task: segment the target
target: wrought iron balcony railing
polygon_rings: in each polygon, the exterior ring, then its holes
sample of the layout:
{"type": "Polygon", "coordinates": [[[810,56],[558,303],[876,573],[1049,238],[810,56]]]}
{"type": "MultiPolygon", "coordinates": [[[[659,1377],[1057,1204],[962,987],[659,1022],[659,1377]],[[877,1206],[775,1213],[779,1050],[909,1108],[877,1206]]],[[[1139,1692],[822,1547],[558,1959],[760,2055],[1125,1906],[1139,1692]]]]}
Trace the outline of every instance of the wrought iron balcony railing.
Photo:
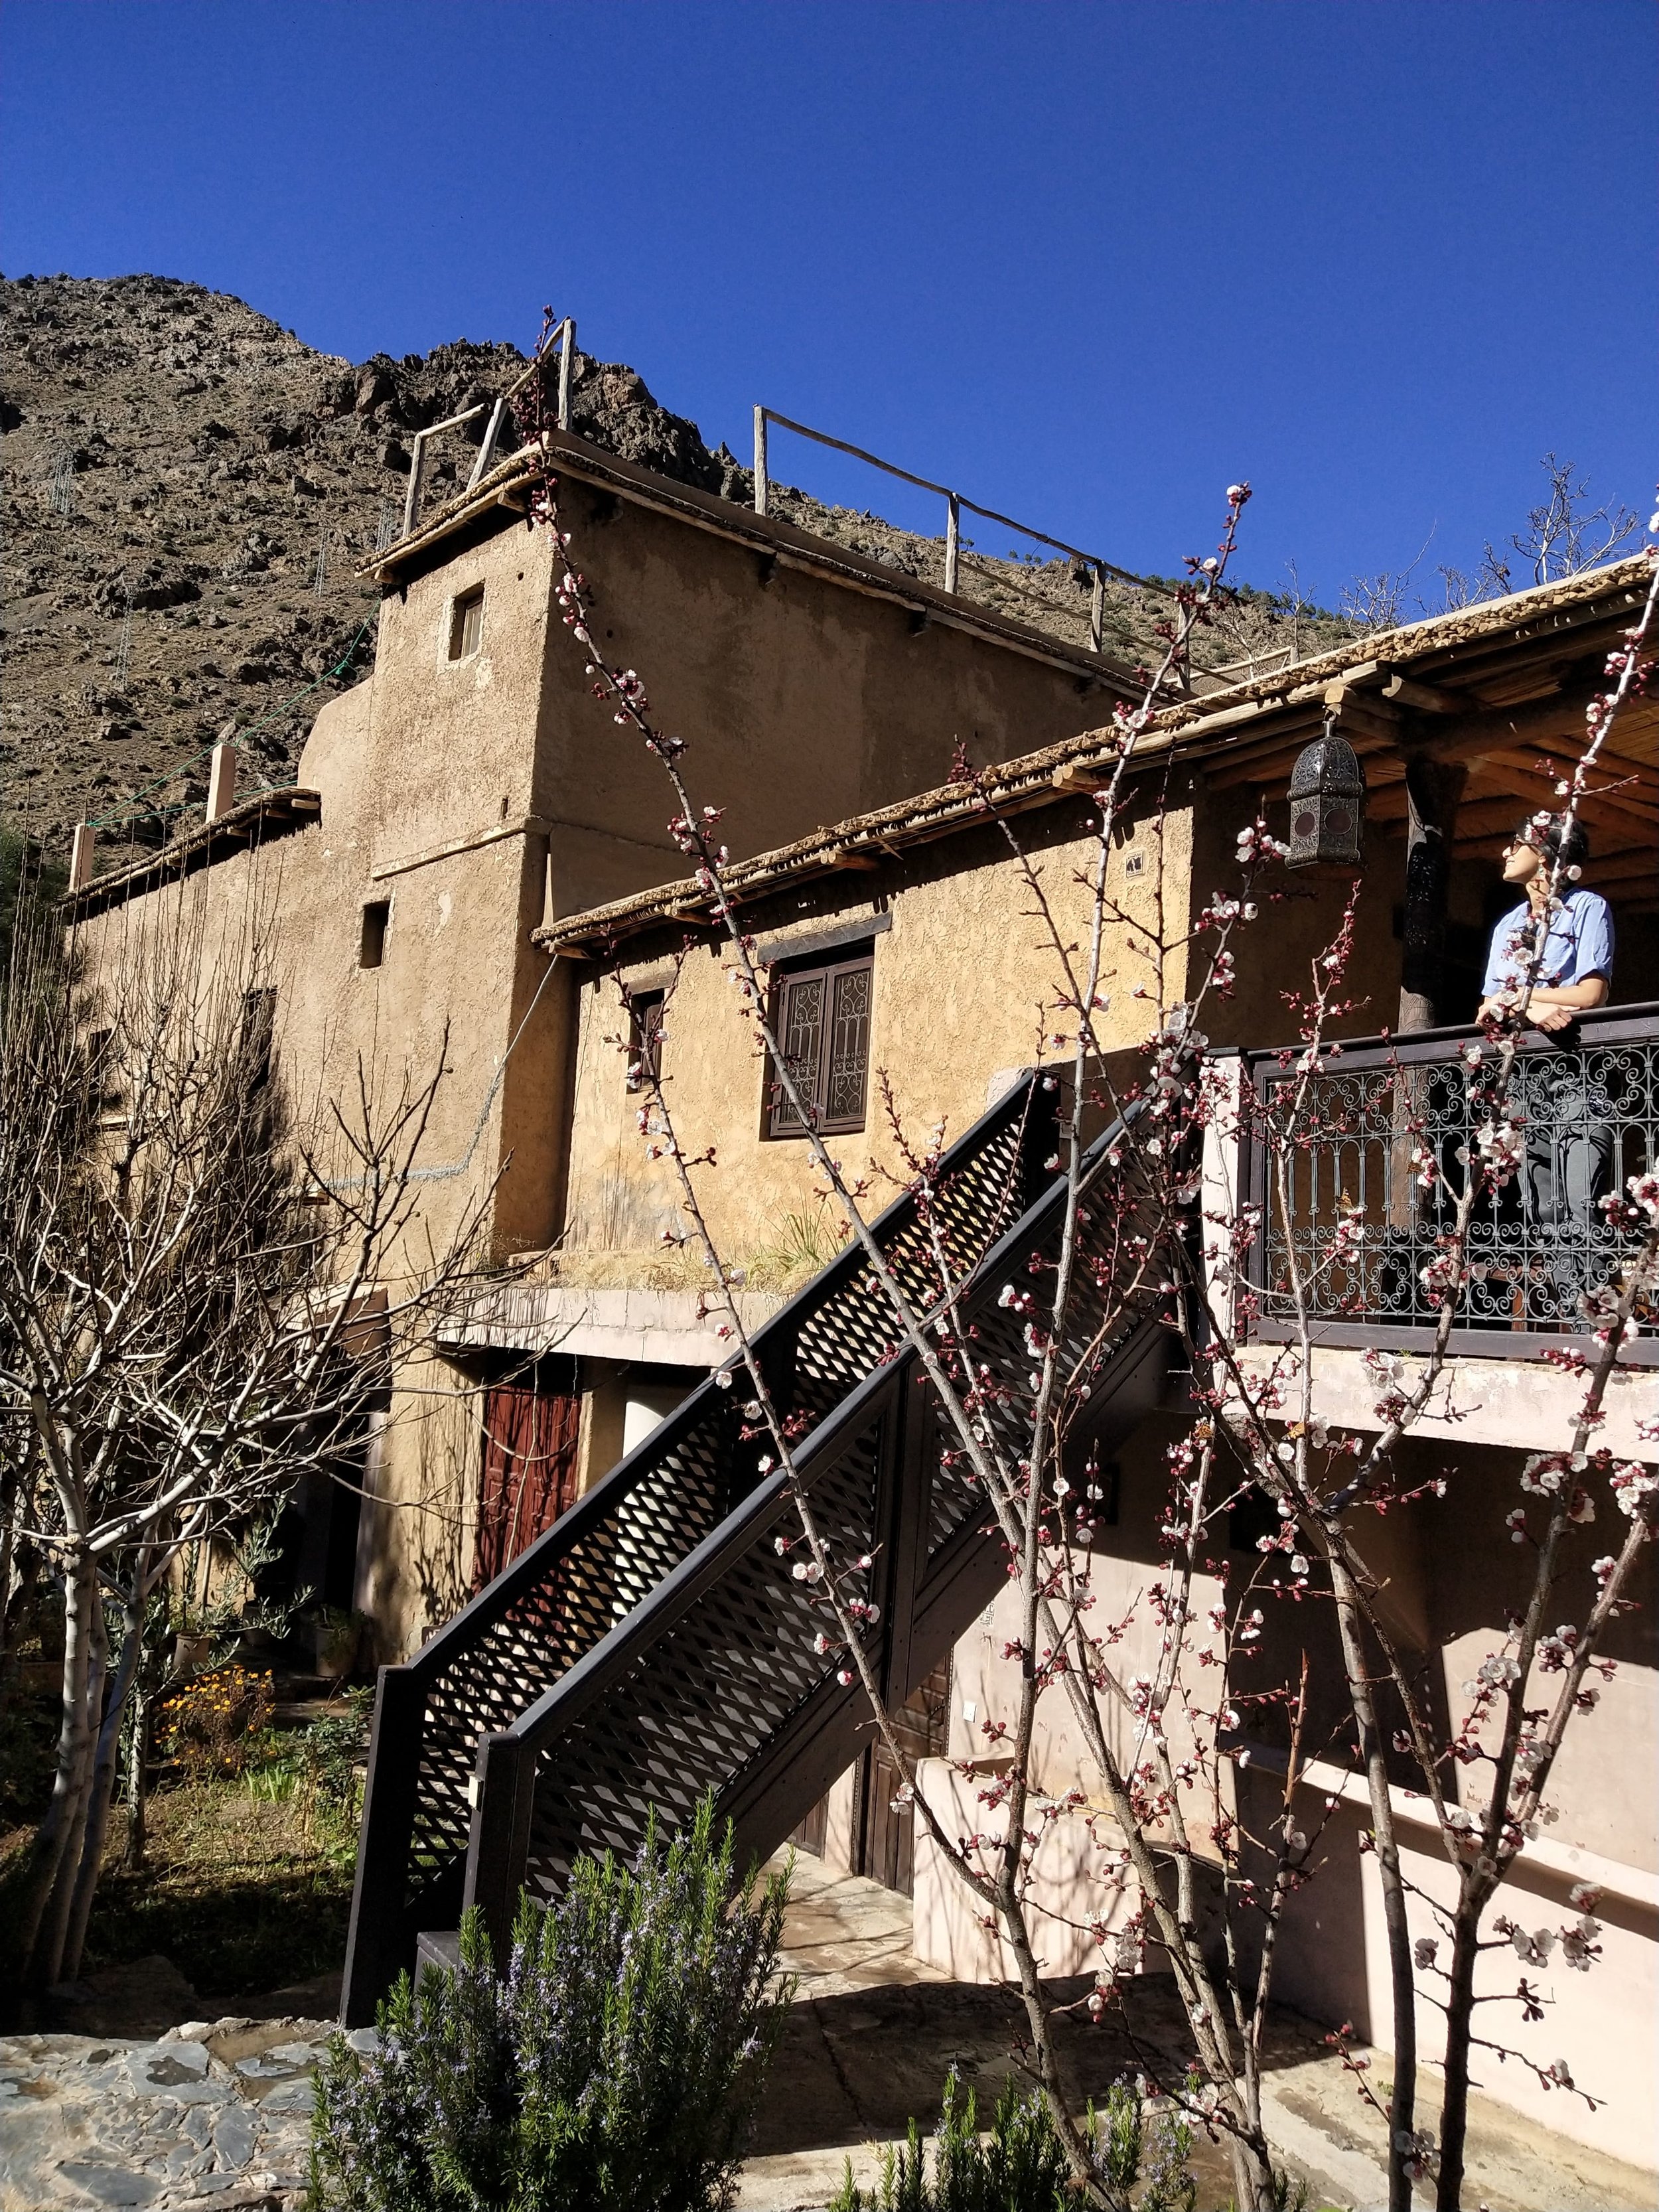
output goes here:
{"type": "MultiPolygon", "coordinates": [[[[1448,1231],[1485,1109],[1474,1100],[1465,1050],[1480,1033],[1462,1028],[1345,1044],[1312,1079],[1312,1107],[1291,1154],[1285,1190],[1279,1192],[1261,1134],[1296,1076],[1293,1054],[1255,1051],[1243,1055],[1257,1125],[1243,1134],[1238,1188],[1261,1212],[1261,1232],[1251,1255],[1257,1338],[1282,1340],[1296,1332],[1296,1276],[1321,1343],[1408,1347],[1431,1338],[1439,1310],[1426,1274],[1448,1231]],[[1351,1231],[1340,1243],[1334,1233],[1346,1216],[1351,1231]]],[[[1480,1200],[1470,1224],[1469,1279],[1449,1344],[1460,1356],[1532,1357],[1597,1325],[1587,1302],[1608,1281],[1630,1240],[1609,1227],[1599,1200],[1659,1165],[1659,1001],[1601,1009],[1553,1038],[1534,1032],[1517,1055],[1508,1116],[1516,1126],[1516,1170],[1501,1191],[1480,1200]]],[[[1659,1364],[1659,1328],[1651,1311],[1640,1320],[1627,1357],[1659,1364]]]]}

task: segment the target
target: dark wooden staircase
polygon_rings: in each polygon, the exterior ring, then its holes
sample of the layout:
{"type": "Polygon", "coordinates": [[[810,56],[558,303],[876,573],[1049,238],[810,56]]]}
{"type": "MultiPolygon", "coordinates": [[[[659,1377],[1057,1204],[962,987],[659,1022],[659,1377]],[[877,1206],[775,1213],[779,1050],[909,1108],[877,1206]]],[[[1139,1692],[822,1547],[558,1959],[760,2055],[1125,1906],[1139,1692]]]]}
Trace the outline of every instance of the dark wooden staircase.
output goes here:
{"type": "MultiPolygon", "coordinates": [[[[740,1367],[726,1389],[712,1377],[420,1650],[380,1676],[342,2011],[347,2026],[365,2025],[426,1932],[453,1930],[465,1905],[478,1904],[501,1945],[522,1891],[554,1898],[580,1853],[636,1848],[650,1808],[677,1826],[711,1787],[744,1856],[765,1856],[787,1836],[869,1741],[869,1713],[860,1689],[837,1682],[838,1658],[813,1648],[823,1620],[776,1540],[799,1532],[782,1475],[760,1471],[767,1440],[743,1437],[748,1378],[740,1367]]],[[[962,1468],[940,1466],[934,1406],[861,1249],[851,1245],[758,1332],[755,1342],[779,1408],[805,1419],[796,1463],[836,1559],[872,1558],[866,1594],[881,1607],[867,1648],[890,1704],[909,1698],[994,1594],[1007,1571],[988,1502],[962,1468]]],[[[996,1301],[1011,1280],[1030,1286],[1030,1261],[1058,1247],[1065,1187],[1053,1174],[1056,1091],[1032,1073],[993,1108],[945,1154],[927,1205],[907,1193],[874,1228],[889,1264],[922,1310],[939,1304],[939,1252],[968,1287],[958,1302],[1016,1402],[1028,1387],[1023,1322],[996,1301]]],[[[1158,1401],[1171,1358],[1160,1299],[1116,1321],[1103,1347],[1094,1341],[1118,1304],[1111,1282],[1125,1224],[1121,1197],[1104,1189],[1115,1126],[1090,1147],[1089,1174],[1102,1193],[1081,1229],[1104,1286],[1083,1268],[1066,1348],[1095,1362],[1090,1432],[1107,1449],[1158,1401]]]]}

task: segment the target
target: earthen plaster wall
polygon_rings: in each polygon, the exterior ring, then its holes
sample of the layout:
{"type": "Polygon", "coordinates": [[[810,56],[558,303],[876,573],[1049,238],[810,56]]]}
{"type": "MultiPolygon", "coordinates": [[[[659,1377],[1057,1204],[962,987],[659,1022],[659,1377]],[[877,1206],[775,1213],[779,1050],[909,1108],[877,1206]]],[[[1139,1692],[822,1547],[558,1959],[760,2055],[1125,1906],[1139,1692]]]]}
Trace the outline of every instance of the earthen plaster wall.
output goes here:
{"type": "MultiPolygon", "coordinates": [[[[321,794],[320,817],[84,920],[79,930],[91,970],[112,977],[139,946],[183,929],[205,974],[276,992],[276,1053],[297,1115],[326,1119],[331,1101],[353,1099],[362,1068],[380,1107],[439,1077],[416,1156],[416,1243],[441,1249],[487,1196],[482,1259],[549,1243],[562,1219],[576,976],[529,941],[538,921],[664,880],[684,866],[665,827],[672,805],[660,769],[587,693],[580,653],[556,620],[551,537],[514,523],[464,538],[383,601],[374,672],[319,713],[298,765],[298,783],[321,794]],[[450,659],[455,601],[483,588],[478,650],[450,659]],[[387,909],[381,961],[361,965],[364,907],[387,909]]],[[[752,552],[650,510],[568,487],[571,514],[590,544],[607,651],[643,665],[665,716],[693,739],[692,771],[732,808],[726,833],[738,850],[776,843],[939,779],[958,732],[981,759],[1025,750],[1097,720],[1103,696],[1070,671],[948,628],[913,635],[904,610],[820,575],[782,567],[766,580],[752,552]]],[[[465,1594],[477,1473],[477,1420],[465,1375],[441,1365],[401,1394],[374,1453],[375,1497],[363,1514],[358,1596],[375,1615],[386,1656],[411,1648],[465,1594]]],[[[982,1104],[985,1067],[946,1085],[938,1107],[970,1121],[982,1104]]]]}
{"type": "Polygon", "coordinates": [[[377,866],[520,820],[530,810],[549,604],[551,547],[546,533],[508,529],[471,546],[382,599],[375,669],[370,679],[372,715],[356,811],[377,866]],[[477,651],[450,659],[453,603],[481,587],[484,593],[477,651]]]}
{"type": "Polygon", "coordinates": [[[477,1378],[446,1359],[434,1357],[413,1364],[400,1376],[368,1466],[357,1550],[356,1604],[371,1618],[377,1662],[396,1662],[410,1656],[467,1601],[476,1538],[483,1425],[482,1398],[477,1378]]]}
{"type": "MultiPolygon", "coordinates": [[[[1261,1048],[1293,1041],[1299,1024],[1285,994],[1311,990],[1314,963],[1334,940],[1355,880],[1360,884],[1352,956],[1340,996],[1353,1004],[1328,1024],[1328,1033],[1340,1036],[1368,1036],[1398,1021],[1401,946],[1394,933],[1394,908],[1404,894],[1405,841],[1366,830],[1358,866],[1324,865],[1290,871],[1278,864],[1260,872],[1255,894],[1260,917],[1232,936],[1238,984],[1231,998],[1209,1000],[1200,1024],[1212,1043],[1261,1048]]],[[[1193,907],[1199,909],[1212,896],[1239,896],[1242,882],[1237,844],[1238,833],[1257,817],[1260,796],[1249,787],[1212,787],[1200,773],[1194,780],[1193,907]]],[[[1283,839],[1287,834],[1288,804],[1278,799],[1262,808],[1269,832],[1283,839]]]]}
{"type": "MultiPolygon", "coordinates": [[[[806,567],[768,563],[750,546],[566,477],[560,483],[562,518],[596,602],[595,640],[607,658],[639,671],[659,725],[687,742],[683,764],[696,804],[726,809],[721,831],[734,855],[760,851],[945,781],[958,738],[981,766],[1033,750],[1102,723],[1112,695],[1085,672],[941,623],[918,630],[908,609],[806,567]]],[[[589,691],[581,649],[566,635],[556,607],[551,616],[532,804],[538,813],[586,830],[580,860],[555,872],[557,911],[570,913],[686,872],[665,830],[675,808],[668,780],[589,691]],[[641,867],[641,846],[672,854],[670,866],[641,867]]],[[[503,542],[522,547],[526,533],[515,528],[503,542]]]]}
{"type": "MultiPolygon", "coordinates": [[[[833,929],[872,924],[874,970],[866,1128],[826,1140],[831,1155],[879,1207],[908,1177],[881,1100],[884,1072],[907,1138],[923,1148],[938,1123],[953,1140],[985,1112],[990,1077],[1041,1060],[1066,1060],[1075,1024],[1054,1009],[1060,968],[1033,890],[997,830],[983,829],[897,854],[879,870],[805,885],[745,910],[744,922],[770,960],[833,929]]],[[[684,933],[664,932],[629,949],[622,980],[637,989],[671,986],[661,1054],[665,1091],[682,1149],[690,1156],[715,1146],[716,1164],[693,1172],[715,1239],[732,1261],[776,1246],[787,1215],[815,1210],[817,1178],[805,1139],[762,1134],[765,1068],[733,979],[733,954],[708,932],[684,951],[684,933]]],[[[580,987],[567,1243],[572,1249],[646,1250],[684,1224],[671,1161],[652,1161],[636,1121],[644,1097],[626,1086],[628,1018],[617,981],[591,972],[580,987]]],[[[1132,921],[1110,927],[1102,973],[1104,1037],[1111,1048],[1137,1044],[1150,1028],[1148,1001],[1132,995],[1137,983],[1157,994],[1138,921],[1152,921],[1161,841],[1166,905],[1184,918],[1190,817],[1171,811],[1159,827],[1149,811],[1133,817],[1110,865],[1109,885],[1132,921]],[[1125,873],[1130,854],[1146,855],[1142,876],[1125,873]]],[[[1087,945],[1089,895],[1075,878],[1092,858],[1085,803],[1077,799],[1023,818],[1018,825],[1060,943],[1087,945]]],[[[1165,985],[1178,998],[1186,970],[1177,951],[1165,985]]]]}
{"type": "Polygon", "coordinates": [[[143,948],[179,944],[210,975],[276,991],[276,1050],[294,1114],[325,1134],[333,1101],[354,1111],[362,1068],[378,1116],[438,1079],[417,1155],[422,1227],[441,1247],[479,1201],[503,1163],[502,1126],[514,1127],[519,1150],[503,1173],[489,1243],[506,1249],[548,1234],[557,1184],[556,1144],[563,1086],[544,1073],[567,1004],[559,977],[550,975],[532,1021],[524,1018],[549,963],[526,948],[533,896],[521,840],[511,838],[385,879],[374,875],[378,812],[364,803],[363,728],[368,704],[362,687],[324,710],[301,767],[324,794],[321,822],[216,860],[210,867],[82,921],[77,932],[92,973],[109,992],[143,948]],[[374,898],[390,907],[382,963],[360,967],[363,904],[374,898]],[[520,1079],[542,1073],[537,1106],[526,1115],[524,1092],[496,1079],[514,1030],[522,1029],[513,1073],[520,1079]]]}
{"type": "MultiPolygon", "coordinates": [[[[897,1163],[882,1120],[877,1071],[887,1070],[908,1130],[921,1136],[942,1116],[957,1134],[984,1110],[987,1079],[997,1070],[1066,1056],[1052,1041],[1073,1027],[1053,1009],[1060,969],[1042,915],[1000,831],[985,829],[900,850],[877,872],[811,880],[756,901],[744,918],[769,958],[786,957],[792,931],[805,941],[863,915],[878,927],[866,1131],[829,1140],[832,1156],[855,1173],[897,1163]]],[[[763,1067],[729,972],[732,958],[712,931],[665,927],[628,941],[619,958],[622,981],[639,989],[672,986],[663,1060],[672,1110],[688,1152],[715,1144],[720,1164],[699,1182],[718,1232],[735,1253],[764,1248],[787,1214],[811,1207],[813,1175],[801,1139],[762,1139],[763,1067]]],[[[1404,884],[1405,841],[1370,833],[1358,868],[1267,869],[1256,885],[1257,920],[1235,930],[1236,989],[1206,999],[1200,1025],[1212,1044],[1256,1047],[1291,1040],[1298,1023],[1287,995],[1311,990],[1316,961],[1334,939],[1355,880],[1361,885],[1351,960],[1331,1034],[1367,1036],[1397,1021],[1401,951],[1394,915],[1404,884]]],[[[1181,945],[1190,917],[1212,896],[1239,894],[1237,835],[1256,814],[1256,793],[1208,787],[1199,769],[1176,769],[1163,789],[1150,777],[1137,795],[1111,861],[1103,990],[1111,1001],[1101,1024],[1110,1049],[1141,1042],[1152,1003],[1181,1000],[1188,988],[1188,959],[1181,945]],[[1160,910],[1170,954],[1160,994],[1148,937],[1160,910]]],[[[627,1020],[617,984],[588,973],[580,987],[567,1241],[573,1249],[644,1249],[681,1223],[668,1164],[647,1162],[624,1079],[627,1020]]],[[[1094,855],[1087,803],[1075,799],[1012,818],[1012,832],[1039,872],[1062,944],[1086,945],[1091,901],[1084,884],[1094,855]]],[[[1479,908],[1478,870],[1456,883],[1458,906],[1479,908]]],[[[1283,834],[1283,805],[1268,811],[1269,828],[1283,834]]]]}
{"type": "MultiPolygon", "coordinates": [[[[1631,1613],[1604,1647],[1617,1672],[1597,1687],[1598,1708],[1574,1720],[1547,1795],[1552,1808],[1495,1905],[1528,1929],[1570,1923],[1574,1881],[1596,1885],[1603,1955],[1585,1975],[1571,1971],[1559,1948],[1537,1981],[1549,2011],[1534,2032],[1510,2005],[1501,2014],[1503,2036],[1545,2067],[1565,2056],[1579,2081],[1607,2103],[1600,2112],[1543,2091],[1522,2067],[1497,2069],[1486,2087],[1498,2100],[1614,2154],[1650,2166],[1658,2154],[1650,2096],[1659,1933],[1653,1881],[1659,1864],[1654,1571],[1650,1561],[1631,1613]]],[[[1328,1794],[1346,1759],[1340,1660],[1328,1602],[1288,1603],[1264,1593],[1247,1522],[1231,1554],[1229,1588],[1202,1577],[1196,1592],[1195,1648],[1208,1639],[1202,1616],[1212,1603],[1264,1611],[1264,1636],[1226,1678],[1190,1670],[1200,1705],[1296,1680],[1300,1650],[1310,1651],[1310,1711],[1303,1750],[1321,1765],[1297,1804],[1304,1828],[1320,1836],[1313,1879],[1291,1903],[1276,1956],[1276,1990],[1282,2001],[1389,2048],[1390,2037],[1388,1961],[1362,1778],[1349,1778],[1343,1802],[1328,1794]]],[[[1425,1498],[1360,1527],[1359,1542],[1406,1657],[1420,1664],[1428,1694],[1455,1732],[1470,1705],[1469,1683],[1482,1660],[1502,1646],[1506,1617],[1524,1598],[1529,1558],[1507,1542],[1503,1514],[1517,1499],[1521,1452],[1427,1438],[1401,1447],[1401,1484],[1416,1488],[1443,1475],[1446,1498],[1425,1498]]],[[[1121,1446],[1118,1522],[1097,1535],[1091,1569],[1097,1621],[1114,1633],[1113,1665],[1121,1680],[1155,1674],[1162,1633],[1146,1599],[1163,1559],[1156,1529],[1170,1479],[1164,1449],[1187,1423],[1159,1413],[1121,1446]]],[[[949,1755],[982,1761],[995,1747],[986,1725],[1013,1723],[1022,1688],[1019,1662],[1005,1655],[1019,1626],[1011,1584],[957,1641],[952,1656],[949,1755]]],[[[1425,1899],[1449,1904],[1449,1869],[1425,1803],[1401,1760],[1395,1789],[1414,1936],[1445,1938],[1425,1899]]],[[[1243,1737],[1264,1750],[1230,1776],[1249,1833],[1266,1838],[1282,1814],[1285,1723],[1272,1705],[1242,1705],[1243,1737]]],[[[1064,1697],[1053,1691],[1038,1705],[1032,1778],[1042,1792],[1097,1798],[1101,1783],[1064,1697]]],[[[947,1872],[918,1848],[916,1909],[919,1927],[960,1923],[947,1872]]],[[[1515,1954],[1501,1945],[1480,1964],[1483,1991],[1514,1993],[1515,1954]]],[[[1115,1756],[1133,1763],[1136,1723],[1117,1705],[1107,1721],[1115,1756]]],[[[1457,1768],[1456,1797],[1478,1808],[1484,1789],[1479,1766],[1457,1768]]],[[[1188,1719],[1172,1707],[1168,1732],[1177,1760],[1188,1747],[1188,1719]]],[[[1434,2058],[1437,2029],[1431,2012],[1422,2026],[1425,2057],[1434,2058]]],[[[1539,1676],[1535,1704],[1547,1704],[1560,1678],[1539,1676]]],[[[958,1969],[994,1979],[995,1966],[963,1958],[958,1969]]]]}

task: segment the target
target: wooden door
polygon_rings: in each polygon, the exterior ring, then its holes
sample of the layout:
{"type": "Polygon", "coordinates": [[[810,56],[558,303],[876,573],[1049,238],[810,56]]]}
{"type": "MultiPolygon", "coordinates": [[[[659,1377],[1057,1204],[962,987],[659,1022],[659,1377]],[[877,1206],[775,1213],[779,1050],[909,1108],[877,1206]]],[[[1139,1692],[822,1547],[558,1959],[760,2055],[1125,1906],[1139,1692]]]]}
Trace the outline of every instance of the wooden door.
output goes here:
{"type": "MultiPolygon", "coordinates": [[[[901,1778],[883,1741],[878,1736],[860,1756],[855,1771],[852,1820],[852,1870],[905,1895],[913,1895],[915,1812],[911,1802],[896,1803],[901,1778]]],[[[939,1663],[906,1704],[892,1715],[895,1732],[910,1759],[944,1755],[947,1747],[951,1664],[949,1656],[939,1663]]],[[[786,1840],[793,1846],[822,1856],[826,1846],[829,1799],[821,1799],[786,1840]]]]}
{"type": "Polygon", "coordinates": [[[475,1590],[483,1588],[575,1501],[578,1472],[579,1399],[574,1390],[548,1388],[540,1378],[493,1383],[484,1393],[483,1455],[478,1524],[473,1583],[475,1590]]]}
{"type": "MultiPolygon", "coordinates": [[[[860,1790],[860,1836],[857,1871],[890,1889],[908,1896],[914,1893],[914,1840],[915,1816],[913,1802],[896,1802],[902,1776],[879,1737],[864,1754],[860,1790]]],[[[894,1732],[911,1761],[943,1755],[947,1747],[951,1665],[948,1656],[933,1671],[910,1698],[892,1716],[894,1732]]]]}

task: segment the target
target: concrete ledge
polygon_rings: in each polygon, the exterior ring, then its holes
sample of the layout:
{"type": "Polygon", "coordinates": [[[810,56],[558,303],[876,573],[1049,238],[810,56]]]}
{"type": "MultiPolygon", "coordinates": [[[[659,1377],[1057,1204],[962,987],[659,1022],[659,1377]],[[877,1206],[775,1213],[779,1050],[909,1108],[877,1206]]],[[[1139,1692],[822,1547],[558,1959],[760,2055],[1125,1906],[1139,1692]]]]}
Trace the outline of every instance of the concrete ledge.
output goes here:
{"type": "MultiPolygon", "coordinates": [[[[1127,1926],[1139,1907],[1139,1890],[1132,1879],[1114,1896],[1103,1882],[1104,1855],[1081,1817],[1065,1813],[1048,1826],[1033,1859],[1026,1899],[1044,1975],[1066,1978],[1092,1969],[1103,1954],[1091,1925],[1103,1911],[1106,1927],[1113,1933],[1127,1926]]],[[[923,1819],[916,1818],[914,1833],[914,1948],[920,1960],[955,1981],[977,1984],[1018,1982],[1018,1964],[1005,1938],[986,1924],[987,1915],[937,1846],[923,1819]]],[[[947,1758],[925,1758],[916,1762],[916,1786],[948,1836],[1001,1836],[1006,1815],[979,1802],[982,1780],[1009,1765],[1006,1759],[980,1760],[970,1780],[947,1758]]],[[[1138,1942],[1133,1944],[1137,1972],[1162,1963],[1158,1954],[1144,1954],[1138,1942]]]]}
{"type": "MultiPolygon", "coordinates": [[[[707,1310],[702,1294],[627,1287],[595,1289],[546,1285],[511,1285],[476,1304],[467,1316],[444,1329],[445,1345],[518,1350],[538,1356],[552,1352],[620,1361],[714,1369],[735,1349],[732,1340],[721,1337],[722,1315],[707,1310]]],[[[754,1332],[785,1303],[781,1294],[739,1292],[735,1302],[745,1331],[754,1332]]]]}
{"type": "MultiPolygon", "coordinates": [[[[1413,1425],[1413,1437],[1546,1451],[1567,1448],[1585,1383],[1538,1359],[1464,1358],[1452,1356],[1423,1419],[1413,1425]]],[[[1339,1428],[1375,1432],[1383,1425],[1375,1409],[1378,1393],[1358,1349],[1321,1346],[1313,1352],[1314,1405],[1320,1419],[1339,1428]]],[[[1620,1366],[1610,1379],[1605,1401],[1606,1419],[1595,1439],[1617,1455],[1650,1461],[1654,1446],[1640,1434],[1638,1425],[1659,1419],[1659,1372],[1650,1367],[1620,1366]]],[[[1300,1354],[1295,1346],[1256,1345],[1245,1348],[1241,1365],[1255,1380],[1275,1370],[1281,1377],[1300,1374],[1300,1354]]],[[[1413,1388],[1425,1364],[1419,1356],[1402,1352],[1406,1370],[1405,1389],[1413,1388]]]]}

